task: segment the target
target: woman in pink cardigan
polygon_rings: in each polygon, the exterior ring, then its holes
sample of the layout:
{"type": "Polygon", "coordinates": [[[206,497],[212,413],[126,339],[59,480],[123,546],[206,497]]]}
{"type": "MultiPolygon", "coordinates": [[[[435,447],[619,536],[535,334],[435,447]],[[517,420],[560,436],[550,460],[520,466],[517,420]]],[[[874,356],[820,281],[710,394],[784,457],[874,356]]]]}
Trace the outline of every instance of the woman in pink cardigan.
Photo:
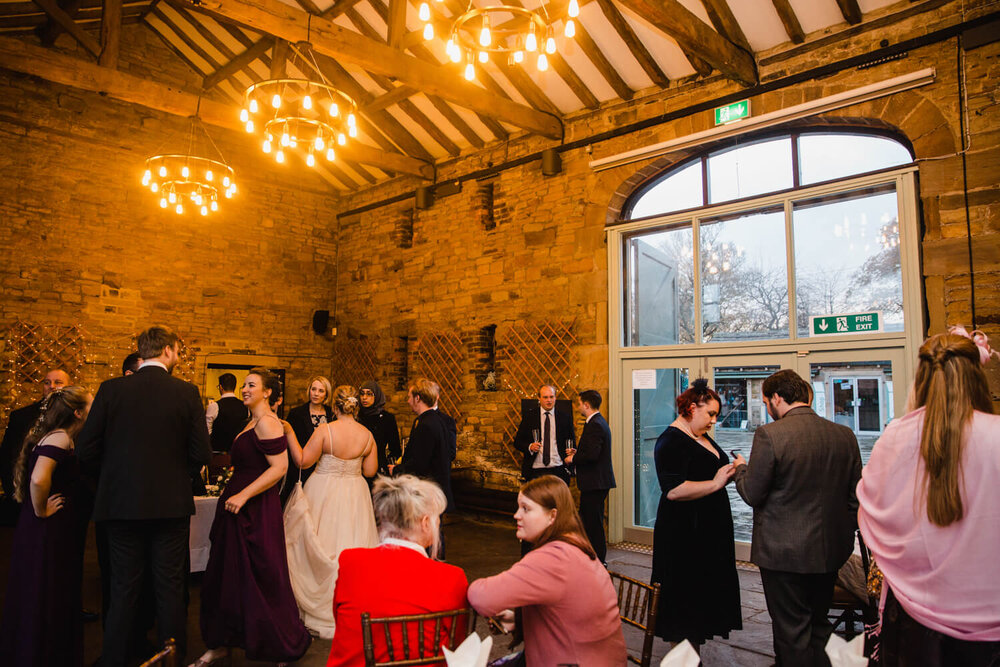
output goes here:
{"type": "Polygon", "coordinates": [[[860,529],[884,575],[881,645],[882,665],[933,665],[973,667],[1000,664],[1000,580],[996,566],[1000,542],[1000,419],[994,415],[988,382],[981,366],[993,356],[984,334],[955,327],[951,333],[933,336],[922,345],[908,415],[891,423],[877,443],[857,489],[860,529]]]}
{"type": "Polygon", "coordinates": [[[473,582],[468,589],[468,601],[480,614],[499,617],[508,623],[514,616],[512,609],[520,607],[527,667],[548,667],[561,664],[577,664],[583,666],[619,667],[626,664],[626,648],[620,621],[616,592],[608,574],[587,539],[567,485],[558,477],[546,475],[525,483],[518,496],[518,510],[515,514],[518,538],[532,543],[535,547],[506,572],[473,582]]]}

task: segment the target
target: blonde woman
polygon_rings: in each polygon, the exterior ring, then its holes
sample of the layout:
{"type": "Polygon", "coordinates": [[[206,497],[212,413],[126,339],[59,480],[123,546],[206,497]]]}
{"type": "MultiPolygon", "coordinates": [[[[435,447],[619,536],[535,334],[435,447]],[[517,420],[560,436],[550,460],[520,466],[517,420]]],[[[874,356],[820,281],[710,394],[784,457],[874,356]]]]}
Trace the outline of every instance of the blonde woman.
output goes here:
{"type": "MultiPolygon", "coordinates": [[[[325,377],[317,375],[309,379],[307,401],[289,410],[286,420],[291,427],[298,442],[306,444],[315,430],[335,419],[331,408],[332,394],[331,382],[325,377]]],[[[280,492],[282,507],[286,504],[296,482],[300,479],[304,485],[312,473],[312,468],[300,469],[294,462],[290,460],[287,473],[280,492]]]]}
{"type": "Polygon", "coordinates": [[[376,474],[378,462],[376,445],[370,431],[355,420],[360,402],[355,387],[339,385],[333,393],[333,412],[336,419],[317,428],[303,448],[292,435],[288,438],[291,461],[301,468],[317,465],[305,486],[296,483],[286,506],[284,516],[287,554],[295,596],[304,622],[311,631],[323,638],[331,638],[334,632],[333,595],[337,579],[339,553],[347,548],[374,547],[378,541],[370,491],[364,477],[376,474]]]}

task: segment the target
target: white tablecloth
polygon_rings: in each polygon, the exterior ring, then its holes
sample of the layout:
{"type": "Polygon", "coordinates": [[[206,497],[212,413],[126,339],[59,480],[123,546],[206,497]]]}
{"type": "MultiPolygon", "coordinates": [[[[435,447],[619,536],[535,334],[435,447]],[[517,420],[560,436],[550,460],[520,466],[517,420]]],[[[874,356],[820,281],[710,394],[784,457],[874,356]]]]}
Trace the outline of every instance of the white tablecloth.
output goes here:
{"type": "Polygon", "coordinates": [[[210,529],[215,516],[218,501],[218,497],[208,496],[198,496],[194,497],[195,505],[195,514],[191,517],[189,545],[190,557],[190,572],[200,572],[205,570],[208,562],[210,547],[210,529]]]}

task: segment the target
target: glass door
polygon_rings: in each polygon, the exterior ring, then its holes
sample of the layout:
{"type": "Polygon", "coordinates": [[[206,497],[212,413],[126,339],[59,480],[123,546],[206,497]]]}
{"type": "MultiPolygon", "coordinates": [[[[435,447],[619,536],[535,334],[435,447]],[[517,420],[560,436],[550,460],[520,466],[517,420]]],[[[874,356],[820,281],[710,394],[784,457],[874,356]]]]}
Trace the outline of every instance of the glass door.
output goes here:
{"type": "Polygon", "coordinates": [[[903,413],[908,389],[905,385],[897,386],[900,378],[907,377],[903,347],[861,350],[849,349],[834,351],[813,352],[797,358],[799,374],[810,382],[814,395],[812,408],[821,416],[852,429],[858,440],[863,462],[867,462],[876,441],[890,421],[903,413]]]}
{"type": "Polygon", "coordinates": [[[688,388],[690,381],[697,377],[700,359],[689,359],[633,359],[623,361],[622,382],[626,389],[623,393],[622,410],[628,440],[623,445],[625,462],[624,479],[620,487],[631,491],[623,500],[626,519],[623,529],[624,540],[648,544],[652,543],[652,531],[661,494],[654,463],[654,447],[659,436],[676,417],[676,397],[688,388]]]}
{"type": "MultiPolygon", "coordinates": [[[[705,359],[703,376],[707,378],[722,400],[721,410],[712,437],[730,456],[734,450],[749,460],[754,434],[757,428],[772,421],[763,402],[762,386],[764,379],[782,368],[796,368],[795,353],[728,356],[713,356],[705,359]]],[[[748,560],[752,531],[753,510],[740,497],[733,483],[726,486],[734,519],[734,536],[737,543],[737,559],[748,560]]]]}

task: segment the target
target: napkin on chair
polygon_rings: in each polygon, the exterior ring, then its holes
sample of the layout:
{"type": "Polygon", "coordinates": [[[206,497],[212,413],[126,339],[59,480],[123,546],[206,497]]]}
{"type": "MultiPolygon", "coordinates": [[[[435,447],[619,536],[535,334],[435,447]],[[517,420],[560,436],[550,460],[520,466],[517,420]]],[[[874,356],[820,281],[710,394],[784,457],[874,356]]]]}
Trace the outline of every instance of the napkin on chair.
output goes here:
{"type": "Polygon", "coordinates": [[[826,653],[830,660],[832,667],[867,667],[868,659],[863,655],[865,634],[860,634],[849,642],[832,633],[825,648],[826,653]]]}
{"type": "Polygon", "coordinates": [[[478,634],[472,633],[453,652],[444,646],[443,651],[446,661],[447,667],[486,667],[492,647],[493,640],[492,635],[481,641],[478,634]]]}
{"type": "Polygon", "coordinates": [[[700,657],[688,640],[685,639],[674,647],[663,659],[660,664],[660,667],[697,667],[700,663],[700,657]]]}

